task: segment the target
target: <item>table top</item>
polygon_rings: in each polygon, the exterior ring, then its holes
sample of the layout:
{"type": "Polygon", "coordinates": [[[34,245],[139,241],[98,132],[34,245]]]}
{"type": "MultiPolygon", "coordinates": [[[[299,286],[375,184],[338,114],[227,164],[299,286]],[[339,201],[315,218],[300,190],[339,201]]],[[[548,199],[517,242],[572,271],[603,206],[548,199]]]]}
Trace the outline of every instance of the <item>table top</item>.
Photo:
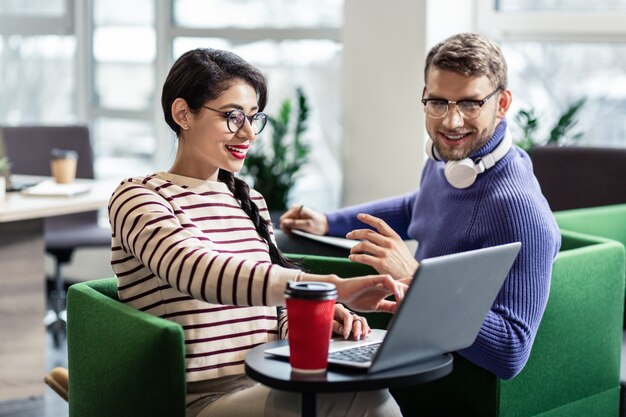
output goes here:
{"type": "MultiPolygon", "coordinates": [[[[0,223],[49,217],[54,216],[96,210],[106,206],[117,184],[116,182],[106,181],[81,179],[77,179],[75,183],[84,183],[90,186],[89,192],[70,197],[58,196],[49,197],[24,195],[20,192],[7,192],[5,199],[0,200],[0,223]]],[[[29,179],[46,179],[46,177],[39,177],[17,176],[21,181],[25,181],[29,179]]]]}
{"type": "Polygon", "coordinates": [[[257,346],[248,353],[245,360],[245,368],[246,374],[255,380],[276,389],[295,392],[340,392],[370,390],[386,388],[399,388],[421,384],[443,377],[452,371],[453,363],[453,358],[451,354],[445,354],[407,366],[370,374],[362,370],[333,366],[324,373],[316,374],[305,374],[293,372],[287,359],[279,358],[264,353],[265,349],[281,346],[287,344],[286,339],[257,346]]]}

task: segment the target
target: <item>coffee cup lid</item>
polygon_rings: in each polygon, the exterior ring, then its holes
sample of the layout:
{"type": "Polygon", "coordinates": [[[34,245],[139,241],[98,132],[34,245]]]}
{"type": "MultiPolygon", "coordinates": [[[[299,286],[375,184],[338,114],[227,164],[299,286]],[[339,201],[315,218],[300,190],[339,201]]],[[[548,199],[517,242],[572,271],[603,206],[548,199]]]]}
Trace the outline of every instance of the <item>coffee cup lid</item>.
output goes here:
{"type": "Polygon", "coordinates": [[[288,298],[295,298],[313,300],[332,300],[337,298],[337,293],[336,286],[333,284],[322,282],[299,282],[289,281],[284,295],[288,298]]]}
{"type": "Polygon", "coordinates": [[[65,158],[77,159],[78,157],[78,153],[74,150],[63,149],[53,148],[50,155],[52,159],[67,159],[65,158]]]}

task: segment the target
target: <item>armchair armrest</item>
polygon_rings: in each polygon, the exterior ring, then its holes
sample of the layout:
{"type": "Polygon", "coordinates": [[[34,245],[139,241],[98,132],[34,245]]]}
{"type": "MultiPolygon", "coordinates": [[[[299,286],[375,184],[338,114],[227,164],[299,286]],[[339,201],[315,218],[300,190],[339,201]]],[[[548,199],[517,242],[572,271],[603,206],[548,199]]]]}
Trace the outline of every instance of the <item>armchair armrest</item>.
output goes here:
{"type": "Polygon", "coordinates": [[[116,278],[79,283],[70,287],[68,295],[68,352],[70,416],[75,417],[145,416],[184,417],[186,385],[185,380],[185,355],[183,331],[178,324],[136,310],[117,301],[116,278]]]}

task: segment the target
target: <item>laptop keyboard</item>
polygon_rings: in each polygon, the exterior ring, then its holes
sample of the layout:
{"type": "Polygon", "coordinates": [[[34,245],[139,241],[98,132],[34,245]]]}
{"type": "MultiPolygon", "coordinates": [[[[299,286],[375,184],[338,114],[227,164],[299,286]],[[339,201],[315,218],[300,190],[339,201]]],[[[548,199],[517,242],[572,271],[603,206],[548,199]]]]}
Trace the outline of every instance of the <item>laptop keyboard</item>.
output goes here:
{"type": "Polygon", "coordinates": [[[373,358],[379,347],[382,343],[377,343],[369,345],[363,346],[359,346],[335,352],[329,354],[330,359],[345,361],[362,363],[372,361],[373,358]]]}

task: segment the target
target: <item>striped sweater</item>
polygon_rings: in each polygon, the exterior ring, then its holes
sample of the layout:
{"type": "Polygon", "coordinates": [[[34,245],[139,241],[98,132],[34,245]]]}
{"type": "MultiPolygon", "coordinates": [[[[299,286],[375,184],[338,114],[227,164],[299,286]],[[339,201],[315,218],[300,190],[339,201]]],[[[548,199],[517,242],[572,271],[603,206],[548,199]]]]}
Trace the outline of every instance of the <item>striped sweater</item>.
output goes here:
{"type": "MultiPolygon", "coordinates": [[[[300,271],[271,264],[267,244],[258,234],[252,222],[224,183],[194,179],[166,173],[158,173],[147,177],[133,178],[123,181],[112,195],[109,205],[109,214],[112,230],[112,267],[118,278],[119,300],[137,309],[179,323],[185,331],[187,381],[191,382],[242,373],[245,354],[253,347],[278,338],[278,320],[276,306],[284,304],[283,292],[287,281],[297,279],[300,271]]],[[[264,198],[252,189],[251,198],[258,206],[263,218],[270,219],[264,198]]]]}
{"type": "MultiPolygon", "coordinates": [[[[511,378],[521,371],[527,361],[548,298],[552,265],[560,246],[560,233],[554,217],[533,173],[531,161],[526,153],[514,146],[494,167],[479,175],[475,183],[467,189],[457,189],[448,184],[444,175],[445,162],[428,161],[423,171],[420,189],[407,195],[344,209],[328,214],[329,235],[343,236],[352,229],[367,227],[356,219],[356,213],[363,212],[382,218],[404,239],[410,238],[418,241],[416,260],[517,241],[523,242],[521,250],[473,345],[459,353],[475,363],[506,379],[511,378]]],[[[492,138],[472,156],[474,160],[492,151],[501,141],[508,125],[503,121],[497,127],[492,138]]]]}

